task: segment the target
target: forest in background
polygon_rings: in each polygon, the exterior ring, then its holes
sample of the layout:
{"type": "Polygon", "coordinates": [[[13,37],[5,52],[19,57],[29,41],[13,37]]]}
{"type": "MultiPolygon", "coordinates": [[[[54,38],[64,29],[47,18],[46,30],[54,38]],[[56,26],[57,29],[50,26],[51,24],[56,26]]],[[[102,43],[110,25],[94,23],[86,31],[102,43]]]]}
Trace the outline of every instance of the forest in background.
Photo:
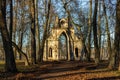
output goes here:
{"type": "Polygon", "coordinates": [[[107,52],[108,55],[109,53],[109,63],[108,67],[111,69],[119,69],[120,65],[120,53],[119,55],[120,49],[120,19],[120,0],[0,0],[0,30],[1,34],[0,39],[0,48],[3,54],[5,61],[5,70],[9,72],[16,72],[17,70],[16,66],[15,59],[19,59],[21,60],[24,56],[29,64],[33,65],[43,61],[42,58],[43,60],[44,43],[55,24],[55,19],[57,15],[60,19],[61,18],[69,17],[70,21],[74,27],[75,31],[76,34],[80,36],[84,45],[84,50],[85,48],[86,52],[87,61],[91,61],[91,50],[94,46],[95,54],[95,63],[98,65],[101,59],[100,54],[102,49],[106,48],[107,52]],[[31,56],[31,60],[30,62],[27,55],[31,56]],[[17,51],[20,54],[16,55],[17,51]]]}

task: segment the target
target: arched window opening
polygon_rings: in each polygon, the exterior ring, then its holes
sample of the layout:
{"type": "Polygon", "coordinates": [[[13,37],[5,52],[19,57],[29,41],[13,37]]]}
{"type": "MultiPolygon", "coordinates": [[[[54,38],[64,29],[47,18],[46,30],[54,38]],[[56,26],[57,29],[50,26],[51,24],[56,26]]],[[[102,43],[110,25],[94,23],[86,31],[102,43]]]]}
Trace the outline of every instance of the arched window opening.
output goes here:
{"type": "Polygon", "coordinates": [[[77,58],[78,56],[78,48],[75,48],[75,54],[77,58]]]}
{"type": "Polygon", "coordinates": [[[52,57],[52,48],[49,48],[49,57],[52,57]]]}

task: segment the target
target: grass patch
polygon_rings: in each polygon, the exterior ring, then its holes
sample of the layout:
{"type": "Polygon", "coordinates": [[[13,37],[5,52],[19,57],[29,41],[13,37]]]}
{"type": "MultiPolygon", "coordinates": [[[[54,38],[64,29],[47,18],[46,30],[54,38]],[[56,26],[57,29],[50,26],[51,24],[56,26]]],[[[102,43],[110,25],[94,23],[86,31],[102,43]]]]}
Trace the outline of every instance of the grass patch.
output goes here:
{"type": "Polygon", "coordinates": [[[25,65],[17,65],[17,68],[19,72],[23,73],[27,73],[36,71],[36,68],[37,70],[39,66],[37,65],[23,66],[25,65]]]}
{"type": "Polygon", "coordinates": [[[0,61],[0,71],[4,71],[5,61],[0,61]]]}
{"type": "MultiPolygon", "coordinates": [[[[25,66],[25,61],[23,60],[16,60],[16,65],[18,69],[18,70],[22,70],[22,69],[24,70],[26,69],[30,66],[25,66]],[[24,69],[22,68],[26,68],[24,69]]],[[[0,72],[1,72],[5,71],[4,66],[5,68],[5,61],[0,61],[0,72]]]]}
{"type": "Polygon", "coordinates": [[[119,77],[120,75],[120,71],[116,71],[116,73],[119,77]]]}

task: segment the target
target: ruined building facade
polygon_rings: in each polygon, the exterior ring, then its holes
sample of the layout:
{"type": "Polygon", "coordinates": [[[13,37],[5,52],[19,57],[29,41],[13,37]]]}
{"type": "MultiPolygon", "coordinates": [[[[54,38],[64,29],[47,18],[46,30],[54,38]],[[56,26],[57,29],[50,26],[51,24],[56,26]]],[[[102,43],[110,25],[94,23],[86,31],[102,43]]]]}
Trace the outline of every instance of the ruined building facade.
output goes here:
{"type": "Polygon", "coordinates": [[[68,21],[69,23],[68,19],[56,19],[56,22],[55,27],[53,27],[49,36],[45,42],[45,45],[43,59],[45,61],[51,61],[66,60],[80,60],[81,53],[82,47],[82,43],[80,39],[75,35],[74,28],[70,25],[69,25],[68,21]]]}

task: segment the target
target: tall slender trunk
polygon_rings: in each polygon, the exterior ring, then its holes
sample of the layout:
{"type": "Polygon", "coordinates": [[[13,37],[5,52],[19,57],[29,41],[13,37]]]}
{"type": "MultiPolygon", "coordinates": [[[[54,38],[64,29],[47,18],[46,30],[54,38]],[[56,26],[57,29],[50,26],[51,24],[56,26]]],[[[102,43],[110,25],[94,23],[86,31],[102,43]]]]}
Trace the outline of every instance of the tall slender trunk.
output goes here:
{"type": "Polygon", "coordinates": [[[112,52],[110,61],[109,66],[110,64],[109,68],[112,69],[116,68],[120,69],[120,53],[119,55],[120,51],[119,53],[120,43],[120,14],[119,16],[120,12],[120,0],[117,0],[116,9],[116,20],[115,33],[114,46],[113,52],[112,52]]]}
{"type": "Polygon", "coordinates": [[[95,4],[93,18],[93,28],[94,42],[94,46],[95,50],[94,48],[95,52],[95,63],[98,64],[99,64],[100,58],[100,54],[98,45],[97,32],[97,12],[98,4],[98,0],[95,0],[95,4]]]}
{"type": "Polygon", "coordinates": [[[88,56],[87,57],[88,61],[90,61],[91,51],[91,33],[92,27],[91,29],[92,22],[91,24],[92,18],[91,20],[92,14],[92,0],[90,0],[90,4],[89,17],[89,21],[88,19],[89,23],[88,36],[88,56]]]}
{"type": "Polygon", "coordinates": [[[101,8],[101,3],[99,1],[99,6],[98,11],[99,9],[98,13],[99,11],[98,16],[98,44],[100,52],[101,55],[101,14],[100,16],[101,8]]]}
{"type": "MultiPolygon", "coordinates": [[[[19,36],[19,41],[18,46],[22,51],[23,39],[23,31],[20,31],[19,36]]],[[[19,55],[19,60],[23,59],[22,58],[22,55],[20,53],[19,55]]]]}
{"type": "Polygon", "coordinates": [[[36,28],[35,25],[36,27],[35,22],[35,4],[34,0],[32,0],[31,3],[31,62],[32,64],[36,64],[36,45],[35,32],[36,28]]]}
{"type": "Polygon", "coordinates": [[[14,0],[10,0],[10,19],[9,32],[10,39],[12,42],[12,37],[13,25],[13,2],[12,1],[14,0]]]}
{"type": "MultiPolygon", "coordinates": [[[[111,55],[112,51],[111,44],[110,33],[108,23],[108,18],[106,13],[106,9],[105,5],[104,0],[103,1],[103,7],[104,15],[106,23],[106,27],[107,37],[107,41],[108,53],[110,56],[110,60],[112,56],[111,55]]],[[[111,65],[112,64],[109,64],[109,68],[111,65]]]]}
{"type": "MultiPolygon", "coordinates": [[[[24,17],[25,12],[24,11],[25,1],[23,1],[21,7],[23,11],[22,10],[21,19],[21,26],[19,34],[19,41],[18,46],[22,51],[23,43],[23,39],[24,33],[24,29],[25,25],[24,27],[25,23],[24,25],[25,21],[24,23],[25,19],[25,15],[24,17]]],[[[22,55],[20,53],[19,55],[19,59],[21,60],[22,59],[22,55]]]]}
{"type": "MultiPolygon", "coordinates": [[[[13,32],[14,32],[13,36],[13,40],[16,44],[16,33],[17,21],[17,14],[18,4],[17,0],[14,0],[14,6],[16,2],[16,4],[17,4],[15,8],[15,13],[14,18],[15,16],[14,20],[15,19],[14,23],[13,32]]],[[[15,58],[16,60],[17,54],[16,49],[14,47],[14,52],[15,58]]]]}
{"type": "Polygon", "coordinates": [[[40,27],[38,21],[39,21],[38,16],[38,0],[36,0],[36,30],[37,42],[38,43],[37,46],[37,50],[38,62],[40,59],[40,27]]]}
{"type": "Polygon", "coordinates": [[[48,32],[49,20],[50,15],[49,17],[50,13],[51,0],[49,0],[48,3],[48,9],[46,17],[46,21],[43,35],[43,38],[40,51],[41,51],[40,60],[41,63],[43,60],[43,56],[44,50],[45,42],[47,38],[48,33],[47,35],[48,32]]]}
{"type": "Polygon", "coordinates": [[[117,20],[116,18],[117,23],[116,21],[118,29],[119,31],[118,30],[119,34],[118,36],[119,38],[119,44],[118,51],[119,49],[118,54],[118,69],[120,72],[120,0],[117,0],[117,13],[116,11],[117,20]]]}
{"type": "Polygon", "coordinates": [[[14,56],[14,52],[13,51],[11,37],[10,39],[9,33],[7,29],[6,22],[6,10],[5,12],[6,8],[6,0],[0,0],[0,30],[2,37],[4,50],[5,52],[5,70],[9,72],[16,72],[17,70],[14,56]]]}
{"type": "Polygon", "coordinates": [[[37,31],[38,33],[38,38],[37,36],[38,40],[38,46],[37,44],[38,48],[38,53],[37,51],[38,57],[38,61],[40,61],[40,47],[41,49],[40,42],[40,32],[39,34],[40,30],[39,25],[37,31]]]}

